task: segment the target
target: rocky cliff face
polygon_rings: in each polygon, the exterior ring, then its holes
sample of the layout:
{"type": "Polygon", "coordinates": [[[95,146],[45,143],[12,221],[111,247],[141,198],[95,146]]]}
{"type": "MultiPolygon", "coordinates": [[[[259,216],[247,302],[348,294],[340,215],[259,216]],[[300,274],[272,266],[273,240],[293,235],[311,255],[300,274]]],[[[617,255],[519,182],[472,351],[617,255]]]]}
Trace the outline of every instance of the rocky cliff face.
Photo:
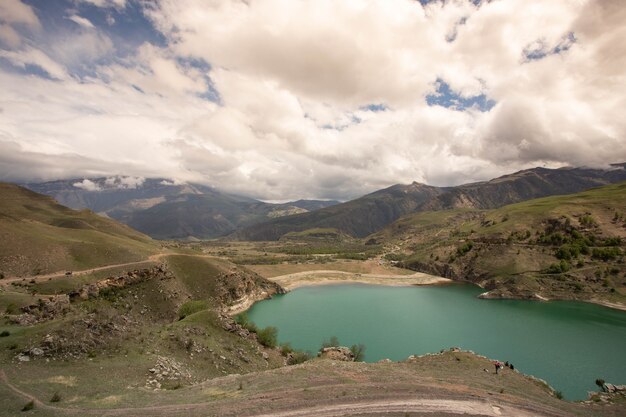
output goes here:
{"type": "Polygon", "coordinates": [[[260,300],[269,298],[275,294],[282,294],[286,292],[280,285],[265,279],[253,272],[241,269],[237,269],[232,271],[220,274],[217,278],[217,301],[223,306],[223,310],[229,314],[236,314],[246,310],[255,302],[260,300]]]}

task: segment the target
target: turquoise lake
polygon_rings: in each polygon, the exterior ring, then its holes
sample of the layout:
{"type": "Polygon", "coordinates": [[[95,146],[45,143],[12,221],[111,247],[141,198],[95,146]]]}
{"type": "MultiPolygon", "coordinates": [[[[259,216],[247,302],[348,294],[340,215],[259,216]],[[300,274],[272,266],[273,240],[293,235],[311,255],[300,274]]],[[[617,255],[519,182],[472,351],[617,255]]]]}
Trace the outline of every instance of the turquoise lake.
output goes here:
{"type": "Polygon", "coordinates": [[[384,358],[402,360],[413,354],[431,353],[452,347],[460,347],[494,359],[512,362],[519,371],[544,379],[569,400],[587,399],[587,391],[597,391],[596,377],[617,384],[626,384],[626,313],[591,304],[575,302],[536,302],[509,300],[482,300],[475,297],[484,290],[470,285],[459,285],[420,287],[392,287],[351,284],[299,288],[289,293],[256,303],[248,312],[249,318],[260,327],[274,326],[279,329],[279,342],[290,342],[294,348],[316,352],[324,339],[337,336],[343,346],[362,343],[366,346],[366,362],[374,362],[384,358]]]}

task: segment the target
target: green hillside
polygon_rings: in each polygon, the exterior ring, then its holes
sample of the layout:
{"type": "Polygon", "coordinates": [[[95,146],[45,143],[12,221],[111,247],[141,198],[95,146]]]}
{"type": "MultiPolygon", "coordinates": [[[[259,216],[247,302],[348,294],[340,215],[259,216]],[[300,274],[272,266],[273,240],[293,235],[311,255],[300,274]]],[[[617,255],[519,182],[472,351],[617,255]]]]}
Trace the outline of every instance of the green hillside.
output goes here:
{"type": "Polygon", "coordinates": [[[38,275],[64,270],[83,269],[105,265],[132,262],[146,259],[149,255],[157,252],[159,246],[146,236],[112,220],[99,216],[88,210],[76,211],[60,205],[51,198],[12,184],[0,183],[0,272],[6,276],[38,275]]]}
{"type": "Polygon", "coordinates": [[[404,217],[370,238],[385,245],[388,259],[412,269],[477,283],[489,290],[492,297],[577,299],[622,302],[626,299],[626,267],[623,262],[626,246],[626,182],[571,195],[547,197],[510,205],[495,210],[481,210],[463,209],[417,213],[404,217]]]}

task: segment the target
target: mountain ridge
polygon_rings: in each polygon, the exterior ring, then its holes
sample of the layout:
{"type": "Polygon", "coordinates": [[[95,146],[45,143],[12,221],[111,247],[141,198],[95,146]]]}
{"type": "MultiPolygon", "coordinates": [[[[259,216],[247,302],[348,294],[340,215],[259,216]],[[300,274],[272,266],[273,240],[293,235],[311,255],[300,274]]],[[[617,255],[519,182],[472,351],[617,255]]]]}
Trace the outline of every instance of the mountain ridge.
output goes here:
{"type": "Polygon", "coordinates": [[[333,227],[354,237],[364,237],[379,230],[401,217],[412,212],[458,208],[490,209],[526,200],[553,195],[568,194],[583,191],[590,188],[626,180],[625,164],[613,164],[613,169],[575,168],[533,168],[498,177],[488,181],[466,184],[453,187],[434,187],[414,182],[408,185],[395,185],[354,200],[312,213],[278,219],[244,228],[232,234],[232,238],[238,240],[276,240],[286,233],[313,228],[333,227]],[[354,204],[361,204],[369,210],[355,210],[354,204]],[[394,207],[389,207],[389,200],[393,201],[394,207]]]}

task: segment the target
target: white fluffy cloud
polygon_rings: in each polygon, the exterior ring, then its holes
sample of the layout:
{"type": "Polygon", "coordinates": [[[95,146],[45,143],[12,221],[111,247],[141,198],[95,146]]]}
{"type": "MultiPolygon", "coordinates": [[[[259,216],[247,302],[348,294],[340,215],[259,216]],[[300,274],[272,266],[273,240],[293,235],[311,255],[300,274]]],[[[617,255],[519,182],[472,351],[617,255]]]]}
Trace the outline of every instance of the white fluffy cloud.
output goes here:
{"type": "MultiPolygon", "coordinates": [[[[0,26],[0,37],[8,46],[0,55],[17,67],[40,66],[53,80],[0,71],[0,83],[7,87],[0,98],[0,144],[5,141],[23,161],[36,160],[38,154],[70,162],[65,168],[24,170],[32,177],[87,176],[85,165],[93,164],[92,172],[144,177],[157,175],[206,183],[270,200],[304,197],[350,198],[398,182],[421,181],[441,186],[483,179],[531,166],[602,165],[626,160],[626,120],[620,115],[626,104],[626,9],[619,0],[556,0],[541,3],[518,0],[485,1],[478,5],[464,0],[432,2],[425,6],[410,0],[334,1],[255,0],[249,1],[162,0],[157,3],[144,3],[145,13],[167,40],[166,46],[144,43],[132,55],[101,62],[115,53],[116,44],[96,27],[92,28],[76,14],[67,14],[82,27],[81,42],[60,47],[33,44],[21,48],[0,26]],[[459,101],[482,95],[496,103],[492,108],[450,108],[427,104],[425,98],[446,82],[459,101]],[[94,68],[88,76],[76,77],[71,70],[82,64],[94,68]],[[218,105],[205,99],[217,93],[218,105]]],[[[28,13],[18,7],[4,25],[26,20],[28,13]]],[[[88,1],[94,5],[124,9],[125,1],[88,1]]],[[[6,156],[0,160],[0,174],[15,164],[6,156]]]]}

